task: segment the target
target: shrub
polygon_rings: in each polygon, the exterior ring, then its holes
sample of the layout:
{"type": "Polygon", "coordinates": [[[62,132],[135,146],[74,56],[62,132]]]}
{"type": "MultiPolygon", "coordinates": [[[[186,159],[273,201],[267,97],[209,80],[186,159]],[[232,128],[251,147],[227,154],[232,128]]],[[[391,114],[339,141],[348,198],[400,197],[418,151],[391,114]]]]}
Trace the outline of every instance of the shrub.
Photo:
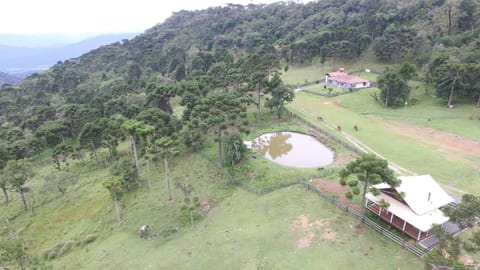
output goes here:
{"type": "Polygon", "coordinates": [[[236,133],[229,135],[225,138],[223,145],[224,151],[224,156],[225,162],[227,166],[232,166],[240,162],[244,157],[247,150],[247,149],[242,139],[240,134],[236,133]]]}
{"type": "Polygon", "coordinates": [[[63,243],[59,243],[61,244],[57,244],[51,248],[46,250],[42,253],[42,257],[46,259],[52,259],[56,257],[59,250],[63,245],[63,243]]]}
{"type": "Polygon", "coordinates": [[[358,181],[356,180],[352,180],[348,182],[348,186],[352,188],[357,186],[358,185],[358,181]]]}
{"type": "Polygon", "coordinates": [[[348,182],[344,179],[340,179],[340,184],[343,186],[345,186],[347,183],[348,182]]]}
{"type": "Polygon", "coordinates": [[[56,250],[52,250],[47,254],[46,258],[50,260],[50,259],[54,259],[57,255],[57,251],[56,250]]]}
{"type": "Polygon", "coordinates": [[[61,256],[67,252],[74,246],[75,246],[76,242],[77,241],[71,240],[67,240],[69,241],[66,241],[62,247],[58,252],[58,256],[61,256]]]}
{"type": "Polygon", "coordinates": [[[349,200],[352,200],[353,199],[353,195],[352,192],[349,191],[345,193],[345,197],[349,200]]]}
{"type": "Polygon", "coordinates": [[[81,245],[85,245],[93,242],[97,239],[97,234],[93,233],[91,234],[86,235],[82,241],[81,240],[81,245]]]}
{"type": "Polygon", "coordinates": [[[357,186],[355,186],[352,190],[353,194],[358,195],[360,194],[360,188],[357,186]]]}

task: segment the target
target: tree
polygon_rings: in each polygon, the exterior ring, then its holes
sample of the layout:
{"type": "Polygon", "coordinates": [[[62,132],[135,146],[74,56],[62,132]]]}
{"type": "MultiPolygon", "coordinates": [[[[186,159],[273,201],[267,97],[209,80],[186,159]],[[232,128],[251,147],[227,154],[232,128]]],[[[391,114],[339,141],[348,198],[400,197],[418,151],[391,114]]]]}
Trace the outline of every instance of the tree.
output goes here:
{"type": "Polygon", "coordinates": [[[3,171],[3,176],[8,180],[10,185],[14,191],[20,194],[24,207],[25,211],[29,210],[28,209],[28,205],[25,197],[25,193],[29,190],[25,185],[28,180],[33,176],[33,172],[30,163],[26,160],[9,160],[7,164],[3,171]]]}
{"type": "Polygon", "coordinates": [[[130,191],[133,185],[137,179],[136,168],[134,164],[132,164],[131,159],[127,158],[121,158],[115,162],[111,168],[110,171],[112,175],[120,177],[121,181],[121,186],[122,190],[130,191]]]}
{"type": "Polygon", "coordinates": [[[267,99],[266,106],[267,107],[274,111],[277,118],[280,118],[285,102],[286,103],[293,101],[294,96],[294,92],[289,88],[284,85],[278,73],[276,73],[271,80],[267,83],[266,92],[271,94],[271,98],[267,99]]]}
{"type": "MultiPolygon", "coordinates": [[[[5,144],[0,144],[0,174],[7,164],[8,160],[12,159],[6,148],[5,144]]],[[[0,177],[0,190],[1,188],[4,196],[5,205],[6,204],[10,203],[9,202],[8,192],[7,191],[8,179],[4,177],[0,177]]]]}
{"type": "Polygon", "coordinates": [[[384,107],[393,106],[399,105],[400,101],[407,102],[410,92],[410,88],[405,80],[398,71],[392,69],[388,69],[378,77],[378,86],[381,90],[381,98],[384,103],[384,107]]]}
{"type": "MultiPolygon", "coordinates": [[[[458,260],[462,250],[477,253],[480,251],[480,232],[475,231],[469,239],[463,239],[459,237],[455,237],[448,233],[439,225],[434,225],[431,230],[432,234],[436,236],[439,241],[437,248],[428,254],[425,262],[427,266],[436,265],[436,266],[459,267],[458,269],[467,269],[465,268],[459,268],[463,266],[458,260]],[[449,256],[443,256],[448,253],[449,256]]],[[[462,202],[453,207],[448,205],[441,210],[449,217],[452,222],[459,225],[461,229],[471,228],[476,226],[478,216],[480,216],[480,196],[476,196],[471,194],[464,194],[462,197],[462,202]]]]}
{"type": "Polygon", "coordinates": [[[218,154],[217,165],[220,169],[222,166],[222,135],[226,130],[237,129],[241,132],[249,132],[246,128],[248,124],[246,109],[246,105],[250,103],[250,99],[246,97],[242,96],[238,93],[217,93],[208,96],[199,101],[199,103],[193,108],[189,125],[189,129],[199,129],[205,132],[213,132],[216,136],[218,154]]]}
{"type": "Polygon", "coordinates": [[[103,128],[95,123],[89,122],[84,125],[80,133],[79,138],[80,145],[84,148],[90,149],[93,152],[96,159],[98,161],[97,149],[102,146],[103,128]]]}
{"type": "Polygon", "coordinates": [[[152,135],[156,138],[159,138],[165,136],[170,136],[176,131],[178,122],[176,118],[172,115],[158,108],[148,108],[137,115],[136,119],[154,127],[154,131],[152,135]]]}
{"type": "Polygon", "coordinates": [[[416,65],[411,63],[407,61],[402,64],[399,70],[399,72],[403,79],[408,82],[409,81],[414,78],[418,76],[417,69],[416,65]]]}
{"type": "Polygon", "coordinates": [[[480,196],[476,196],[471,194],[464,194],[462,197],[462,201],[455,207],[448,206],[445,208],[443,210],[446,215],[450,217],[451,221],[459,225],[463,229],[472,227],[476,225],[477,219],[480,215],[480,196]]]}
{"type": "Polygon", "coordinates": [[[146,101],[148,105],[154,108],[159,108],[164,111],[170,114],[172,113],[172,109],[170,103],[170,99],[176,95],[177,91],[177,87],[174,83],[166,84],[162,84],[158,86],[154,83],[149,83],[146,89],[146,95],[147,93],[146,101]]]}
{"type": "Polygon", "coordinates": [[[65,140],[68,128],[67,124],[62,120],[56,120],[54,121],[47,122],[43,124],[36,130],[35,135],[36,137],[45,139],[45,144],[49,147],[53,147],[65,140]]]}
{"type": "Polygon", "coordinates": [[[102,145],[108,148],[110,157],[111,159],[116,153],[116,148],[118,145],[118,141],[124,136],[120,127],[125,119],[122,117],[112,119],[104,118],[100,118],[97,122],[103,131],[101,141],[102,141],[102,145]]]}
{"type": "Polygon", "coordinates": [[[171,137],[164,137],[156,140],[155,143],[156,151],[163,160],[165,172],[165,181],[167,189],[168,201],[173,200],[171,189],[169,176],[169,172],[168,159],[173,156],[177,155],[179,152],[179,143],[175,138],[171,137]]]}
{"type": "Polygon", "coordinates": [[[74,150],[72,146],[64,143],[62,143],[54,147],[52,153],[52,157],[54,164],[54,168],[60,171],[61,169],[61,165],[62,161],[65,165],[69,166],[68,158],[73,154],[74,150]]]}
{"type": "Polygon", "coordinates": [[[77,176],[74,175],[70,173],[62,171],[58,171],[60,172],[53,173],[45,176],[46,183],[43,189],[46,190],[56,189],[64,199],[65,203],[67,200],[67,195],[69,187],[73,185],[78,182],[77,176]]]}
{"type": "Polygon", "coordinates": [[[447,98],[447,107],[450,108],[452,107],[452,101],[455,94],[463,89],[463,83],[461,73],[463,66],[457,63],[444,62],[440,66],[436,68],[433,77],[434,84],[436,88],[436,94],[440,97],[447,98]]]}
{"type": "MultiPolygon", "coordinates": [[[[17,235],[11,228],[7,218],[7,223],[4,229],[0,235],[0,266],[1,268],[3,259],[10,261],[15,261],[22,270],[28,269],[29,261],[29,257],[27,253],[28,246],[27,246],[26,242],[19,237],[17,235]]],[[[9,269],[5,267],[4,269],[9,269]]]]}
{"type": "Polygon", "coordinates": [[[257,107],[257,114],[260,114],[261,107],[261,103],[262,89],[268,80],[271,72],[278,68],[278,60],[274,54],[270,52],[264,54],[260,53],[250,54],[244,62],[243,70],[245,74],[250,74],[247,80],[248,80],[249,87],[255,89],[257,93],[257,99],[256,103],[257,107]]]}
{"type": "Polygon", "coordinates": [[[130,136],[131,144],[133,152],[136,171],[137,181],[139,186],[141,186],[140,176],[140,167],[138,159],[137,150],[137,139],[145,136],[152,133],[154,131],[154,127],[146,124],[140,121],[134,120],[126,120],[121,126],[122,130],[123,130],[130,136]]]}
{"type": "Polygon", "coordinates": [[[103,185],[109,192],[112,197],[113,202],[116,210],[117,219],[119,223],[121,222],[122,214],[122,212],[119,200],[120,197],[122,192],[121,183],[122,181],[120,177],[116,176],[110,176],[110,177],[106,179],[103,183],[103,185]]]}
{"type": "Polygon", "coordinates": [[[461,0],[458,7],[460,13],[458,17],[458,28],[461,30],[470,30],[473,35],[474,32],[476,21],[478,17],[478,2],[477,2],[473,0],[461,0]]]}
{"type": "MultiPolygon", "coordinates": [[[[341,179],[345,180],[348,176],[353,175],[355,176],[357,180],[355,186],[359,182],[363,182],[364,184],[362,195],[361,210],[362,218],[366,210],[365,209],[366,193],[369,188],[374,192],[370,187],[370,185],[379,184],[377,183],[385,182],[393,187],[399,186],[400,182],[394,175],[392,170],[388,168],[388,162],[385,160],[379,158],[373,154],[364,154],[355,160],[348,163],[346,167],[340,171],[339,175],[341,179]]],[[[360,217],[358,225],[362,222],[360,217]]]]}
{"type": "Polygon", "coordinates": [[[247,149],[239,133],[235,133],[233,134],[229,134],[225,139],[223,145],[224,149],[225,159],[227,166],[232,166],[238,163],[243,159],[247,149]]]}

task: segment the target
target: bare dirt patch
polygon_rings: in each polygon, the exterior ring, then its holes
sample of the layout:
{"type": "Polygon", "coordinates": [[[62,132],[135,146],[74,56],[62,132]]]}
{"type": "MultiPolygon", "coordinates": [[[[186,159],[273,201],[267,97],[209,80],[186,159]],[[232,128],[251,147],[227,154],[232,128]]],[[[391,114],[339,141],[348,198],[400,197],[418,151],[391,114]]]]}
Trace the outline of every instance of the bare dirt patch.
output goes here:
{"type": "Polygon", "coordinates": [[[328,240],[335,240],[336,233],[332,230],[326,226],[329,224],[328,220],[318,220],[310,222],[309,218],[306,214],[302,214],[293,221],[290,226],[290,231],[299,236],[295,242],[295,249],[301,249],[309,247],[312,241],[313,241],[317,234],[321,234],[322,238],[328,240]]]}
{"type": "Polygon", "coordinates": [[[336,237],[336,232],[329,229],[328,229],[324,231],[322,235],[322,238],[328,240],[334,240],[336,237]]]}
{"type": "Polygon", "coordinates": [[[329,180],[328,178],[322,178],[320,179],[313,179],[311,180],[311,184],[315,185],[318,189],[327,193],[334,195],[336,195],[341,202],[348,206],[357,210],[360,210],[359,206],[351,204],[349,200],[345,198],[344,194],[349,190],[346,186],[342,186],[339,182],[329,180]]]}
{"type": "Polygon", "coordinates": [[[331,165],[333,167],[342,167],[347,164],[351,161],[355,159],[358,156],[354,153],[350,152],[342,152],[336,154],[334,161],[331,165]]]}
{"type": "Polygon", "coordinates": [[[388,129],[393,131],[399,134],[422,142],[423,143],[437,147],[444,150],[444,155],[451,155],[452,151],[462,155],[469,154],[480,158],[480,141],[467,138],[451,133],[434,129],[433,128],[416,126],[409,124],[398,122],[390,121],[385,123],[388,129]]]}

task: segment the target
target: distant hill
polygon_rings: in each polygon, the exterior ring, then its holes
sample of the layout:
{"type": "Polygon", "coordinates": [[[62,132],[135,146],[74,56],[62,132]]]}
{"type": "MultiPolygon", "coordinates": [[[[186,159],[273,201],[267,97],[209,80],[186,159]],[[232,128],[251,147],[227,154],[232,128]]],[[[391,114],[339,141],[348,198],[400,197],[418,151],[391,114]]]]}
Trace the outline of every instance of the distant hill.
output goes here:
{"type": "MultiPolygon", "coordinates": [[[[130,39],[137,35],[136,33],[123,33],[121,34],[112,34],[102,35],[86,39],[82,41],[71,44],[58,46],[44,47],[19,46],[5,45],[0,45],[0,58],[2,60],[0,63],[0,71],[11,73],[12,70],[17,71],[19,70],[24,71],[35,69],[45,69],[52,66],[59,61],[63,61],[72,58],[78,57],[87,52],[102,46],[125,39],[130,39]]],[[[0,38],[0,44],[2,43],[2,38],[6,38],[3,41],[4,44],[13,44],[14,42],[12,38],[8,39],[4,36],[0,38]]],[[[18,40],[16,44],[25,44],[25,40],[18,40]]]]}
{"type": "Polygon", "coordinates": [[[0,45],[3,45],[17,47],[28,47],[32,48],[39,47],[57,47],[75,43],[94,37],[101,35],[97,34],[89,33],[91,34],[0,34],[0,45]]]}
{"type": "Polygon", "coordinates": [[[15,84],[22,80],[21,79],[21,78],[15,76],[2,72],[0,72],[0,86],[4,84],[15,84]]]}

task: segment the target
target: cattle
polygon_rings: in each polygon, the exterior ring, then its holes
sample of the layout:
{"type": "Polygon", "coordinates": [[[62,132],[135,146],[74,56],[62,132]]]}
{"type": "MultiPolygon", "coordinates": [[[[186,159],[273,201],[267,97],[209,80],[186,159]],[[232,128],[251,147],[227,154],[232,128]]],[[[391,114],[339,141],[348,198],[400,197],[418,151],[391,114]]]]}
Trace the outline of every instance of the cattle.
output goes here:
{"type": "Polygon", "coordinates": [[[138,233],[141,239],[142,238],[148,238],[148,231],[150,227],[151,226],[144,224],[146,225],[142,225],[139,230],[138,233]]]}

